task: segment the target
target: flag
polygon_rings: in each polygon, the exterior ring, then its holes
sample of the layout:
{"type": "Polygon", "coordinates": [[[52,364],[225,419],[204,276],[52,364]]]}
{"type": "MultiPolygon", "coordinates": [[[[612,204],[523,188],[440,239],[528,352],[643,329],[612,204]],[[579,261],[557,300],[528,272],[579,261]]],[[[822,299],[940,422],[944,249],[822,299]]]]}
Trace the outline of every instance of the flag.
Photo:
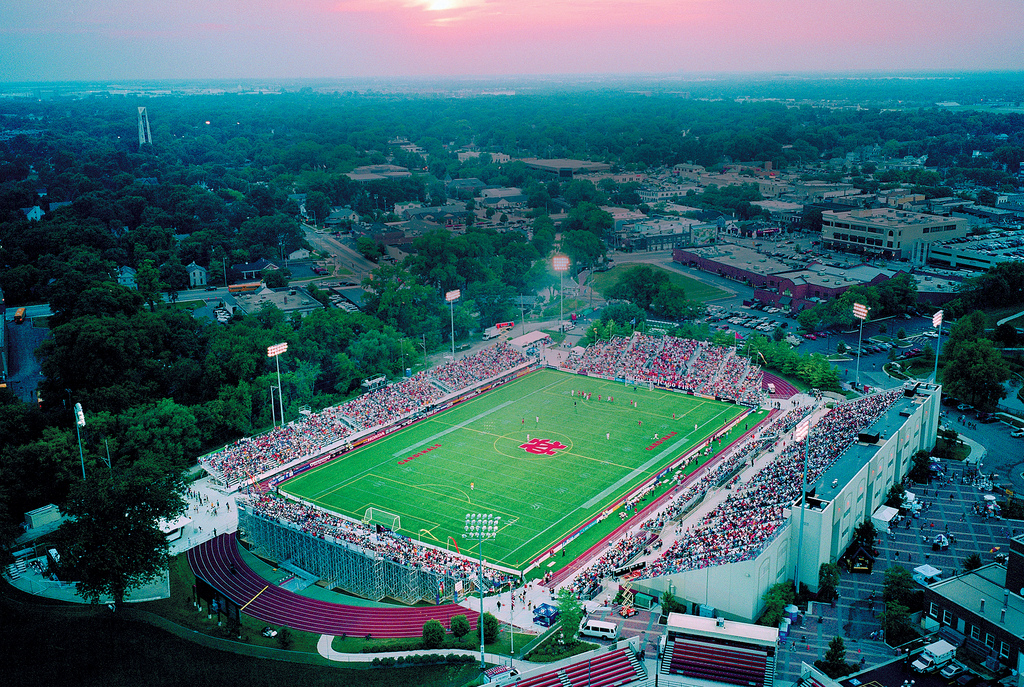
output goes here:
{"type": "Polygon", "coordinates": [[[636,318],[634,317],[629,324],[634,325],[636,324],[636,318]]]}
{"type": "Polygon", "coordinates": [[[997,546],[991,548],[989,552],[990,553],[994,553],[999,551],[1001,547],[997,546]]]}
{"type": "Polygon", "coordinates": [[[933,327],[940,327],[943,321],[943,317],[944,311],[940,310],[933,315],[932,319],[932,323],[933,327]]]}
{"type": "Polygon", "coordinates": [[[806,438],[809,432],[809,419],[803,419],[796,427],[794,431],[794,441],[800,441],[806,438]]]}

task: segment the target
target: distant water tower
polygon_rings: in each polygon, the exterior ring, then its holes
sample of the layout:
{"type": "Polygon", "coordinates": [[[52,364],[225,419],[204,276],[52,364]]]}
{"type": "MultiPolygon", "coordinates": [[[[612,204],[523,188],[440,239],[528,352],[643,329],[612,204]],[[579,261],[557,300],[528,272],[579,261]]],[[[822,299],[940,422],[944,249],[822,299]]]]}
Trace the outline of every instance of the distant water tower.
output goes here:
{"type": "Polygon", "coordinates": [[[139,143],[140,148],[146,144],[152,145],[152,140],[147,110],[146,107],[138,107],[138,121],[139,143]]]}

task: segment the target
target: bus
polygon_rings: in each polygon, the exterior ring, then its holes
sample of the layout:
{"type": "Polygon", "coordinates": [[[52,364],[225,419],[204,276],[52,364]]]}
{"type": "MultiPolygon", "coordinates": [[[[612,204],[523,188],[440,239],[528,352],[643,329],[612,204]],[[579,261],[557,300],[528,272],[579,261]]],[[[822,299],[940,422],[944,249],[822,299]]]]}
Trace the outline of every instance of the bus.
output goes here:
{"type": "Polygon", "coordinates": [[[260,287],[261,283],[259,282],[252,282],[250,283],[246,283],[234,284],[229,286],[229,293],[234,294],[253,293],[260,287]]]}
{"type": "Polygon", "coordinates": [[[21,307],[16,310],[14,317],[15,324],[21,324],[25,322],[26,316],[26,307],[21,307]]]}

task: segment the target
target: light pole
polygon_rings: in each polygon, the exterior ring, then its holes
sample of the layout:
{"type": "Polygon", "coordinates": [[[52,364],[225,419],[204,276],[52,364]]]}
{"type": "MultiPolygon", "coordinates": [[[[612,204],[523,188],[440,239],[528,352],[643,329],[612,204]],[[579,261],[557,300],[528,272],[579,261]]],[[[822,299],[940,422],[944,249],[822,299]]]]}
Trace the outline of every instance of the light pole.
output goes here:
{"type": "Polygon", "coordinates": [[[454,319],[453,312],[454,302],[461,297],[461,291],[457,289],[449,291],[445,293],[445,300],[449,303],[450,307],[451,337],[452,363],[455,359],[454,330],[454,319]]]}
{"type": "Polygon", "coordinates": [[[560,307],[559,328],[560,332],[563,331],[563,326],[564,312],[563,308],[564,300],[564,285],[563,287],[564,274],[569,268],[569,258],[564,255],[555,255],[553,259],[553,269],[560,274],[560,307]]]}
{"type": "Polygon", "coordinates": [[[486,665],[484,647],[485,649],[484,638],[483,578],[483,541],[487,539],[494,539],[498,532],[501,516],[495,516],[491,514],[477,513],[466,514],[464,538],[479,541],[479,578],[478,582],[480,601],[480,615],[479,619],[480,635],[481,670],[485,669],[486,665]]]}
{"type": "Polygon", "coordinates": [[[74,407],[74,411],[76,422],[76,429],[80,454],[83,481],[86,481],[86,475],[84,461],[84,453],[82,448],[81,435],[81,429],[86,424],[82,407],[80,403],[76,403],[74,407]]]}
{"type": "Polygon", "coordinates": [[[935,326],[937,334],[934,369],[934,377],[933,382],[938,385],[937,368],[941,343],[941,327],[943,320],[944,310],[939,310],[933,315],[932,322],[934,328],[935,326]]]}
{"type": "Polygon", "coordinates": [[[275,358],[278,382],[278,394],[281,411],[281,426],[284,427],[284,412],[280,373],[279,360],[280,355],[287,351],[288,347],[288,343],[280,343],[267,347],[267,356],[275,358]]]}
{"type": "Polygon", "coordinates": [[[809,434],[810,418],[805,418],[796,427],[793,435],[794,441],[805,440],[801,498],[800,501],[801,505],[797,555],[795,575],[795,585],[797,597],[799,596],[801,553],[802,555],[802,544],[804,529],[804,516],[806,508],[807,478],[808,453],[809,445],[809,434]]]}
{"type": "Polygon", "coordinates": [[[867,319],[870,308],[868,306],[858,303],[854,303],[853,308],[854,317],[860,320],[860,330],[858,344],[856,372],[856,384],[859,394],[860,382],[859,374],[860,368],[860,360],[862,356],[862,342],[864,321],[867,319]]]}

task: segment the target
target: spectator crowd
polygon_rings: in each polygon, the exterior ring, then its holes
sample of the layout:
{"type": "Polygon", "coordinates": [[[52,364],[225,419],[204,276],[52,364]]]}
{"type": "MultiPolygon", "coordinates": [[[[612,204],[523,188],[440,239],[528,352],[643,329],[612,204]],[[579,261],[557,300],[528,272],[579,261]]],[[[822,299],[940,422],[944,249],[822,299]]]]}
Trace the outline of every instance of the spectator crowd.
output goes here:
{"type": "Polygon", "coordinates": [[[391,424],[409,416],[427,411],[442,398],[509,371],[528,361],[521,353],[504,341],[457,361],[451,361],[375,391],[365,393],[340,405],[307,415],[287,425],[258,436],[245,438],[200,459],[204,468],[230,486],[250,478],[256,478],[301,458],[312,458],[331,446],[359,432],[391,424]]]}
{"type": "MultiPolygon", "coordinates": [[[[645,578],[745,560],[755,557],[776,536],[785,521],[785,511],[800,497],[805,443],[793,442],[781,449],[771,462],[754,474],[748,482],[738,485],[727,497],[696,524],[688,529],[655,561],[643,571],[645,578]]],[[[829,411],[810,432],[807,471],[809,484],[815,482],[856,439],[858,431],[870,425],[903,394],[898,389],[838,405],[829,411]]],[[[780,418],[779,429],[790,428],[802,419],[796,411],[780,418]]],[[[745,460],[750,451],[735,452],[727,461],[745,460]]],[[[719,473],[725,472],[730,468],[723,463],[719,473]]],[[[762,437],[755,442],[771,442],[762,437]]],[[[700,488],[703,479],[693,486],[700,488]]]]}
{"type": "Polygon", "coordinates": [[[691,392],[752,405],[758,405],[763,397],[763,373],[761,368],[738,354],[734,348],[718,346],[705,342],[667,336],[655,337],[636,332],[630,337],[614,337],[608,341],[599,341],[587,347],[582,354],[572,353],[562,364],[562,368],[578,373],[610,379],[621,379],[691,392]]]}

